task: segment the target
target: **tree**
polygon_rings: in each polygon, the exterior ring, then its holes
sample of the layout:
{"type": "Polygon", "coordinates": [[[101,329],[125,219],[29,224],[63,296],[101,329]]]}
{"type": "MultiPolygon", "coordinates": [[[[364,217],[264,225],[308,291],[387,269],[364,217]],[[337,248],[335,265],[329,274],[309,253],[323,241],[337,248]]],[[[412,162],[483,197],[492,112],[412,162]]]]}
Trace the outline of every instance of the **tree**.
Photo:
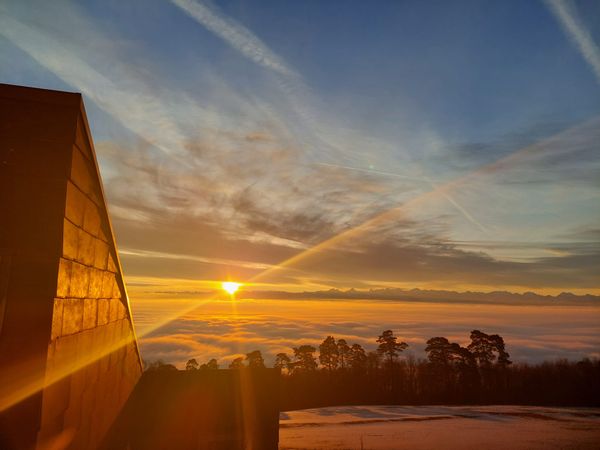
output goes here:
{"type": "Polygon", "coordinates": [[[275,359],[274,368],[277,368],[281,370],[286,369],[290,372],[291,366],[290,368],[291,361],[289,357],[286,353],[278,353],[275,359]]]}
{"type": "Polygon", "coordinates": [[[349,365],[350,351],[351,351],[350,347],[344,339],[339,339],[337,342],[337,349],[340,369],[344,369],[349,365]]]}
{"type": "Polygon", "coordinates": [[[161,360],[158,360],[151,363],[147,364],[146,371],[177,371],[178,369],[173,365],[165,362],[161,360]]]}
{"type": "Polygon", "coordinates": [[[451,351],[453,363],[453,366],[457,372],[457,389],[463,400],[471,401],[476,398],[476,394],[480,381],[480,376],[477,367],[477,362],[474,356],[468,348],[463,347],[456,343],[451,343],[451,351]]]}
{"type": "Polygon", "coordinates": [[[264,360],[260,351],[261,350],[256,350],[246,354],[246,359],[248,362],[248,367],[251,368],[265,368],[264,360]]]}
{"type": "Polygon", "coordinates": [[[450,343],[446,337],[435,337],[428,340],[425,350],[428,356],[429,364],[429,373],[432,379],[431,391],[447,395],[457,388],[464,393],[468,392],[473,386],[478,375],[474,358],[470,351],[456,343],[450,343]]]}
{"type": "Polygon", "coordinates": [[[427,341],[427,345],[425,349],[429,361],[429,365],[426,369],[430,378],[429,387],[430,390],[438,399],[440,394],[445,395],[451,385],[452,375],[453,369],[451,365],[452,359],[452,344],[444,337],[433,337],[427,341]]]}
{"type": "Polygon", "coordinates": [[[494,350],[494,345],[490,340],[490,336],[478,330],[473,330],[470,335],[471,341],[467,348],[472,354],[480,367],[489,367],[495,359],[494,350]]]}
{"type": "Polygon", "coordinates": [[[243,362],[245,358],[241,357],[237,357],[230,363],[229,368],[230,369],[241,369],[245,367],[243,362]]]}
{"type": "Polygon", "coordinates": [[[373,372],[379,369],[380,363],[380,354],[376,351],[371,351],[367,353],[367,368],[369,372],[373,372]]]}
{"type": "Polygon", "coordinates": [[[214,359],[210,359],[207,363],[201,365],[200,368],[202,370],[217,370],[219,367],[217,360],[213,358],[214,359]]]}
{"type": "Polygon", "coordinates": [[[463,347],[456,343],[450,344],[450,349],[452,360],[455,366],[459,368],[463,367],[467,367],[471,368],[476,367],[476,361],[474,356],[468,348],[463,347]]]}
{"type": "Polygon", "coordinates": [[[317,362],[314,355],[316,348],[310,345],[300,345],[302,346],[293,349],[295,361],[294,363],[294,370],[309,371],[316,370],[317,366],[317,362]]]}
{"type": "Polygon", "coordinates": [[[193,359],[188,360],[187,364],[186,362],[185,370],[189,371],[192,370],[198,370],[199,365],[196,359],[193,358],[193,359]]]}
{"type": "Polygon", "coordinates": [[[513,363],[509,360],[510,355],[505,351],[505,345],[504,341],[502,337],[496,334],[489,337],[494,346],[496,351],[498,354],[496,364],[502,367],[505,367],[513,363]]]}
{"type": "Polygon", "coordinates": [[[442,366],[449,366],[452,360],[452,345],[447,338],[443,337],[433,337],[427,341],[427,345],[425,349],[428,359],[431,364],[442,366]]]}
{"type": "Polygon", "coordinates": [[[494,362],[501,366],[506,366],[512,363],[509,358],[510,356],[505,349],[505,344],[503,338],[497,334],[489,335],[478,330],[473,330],[470,335],[471,341],[468,347],[469,350],[473,355],[480,367],[490,367],[494,362]]]}
{"type": "Polygon", "coordinates": [[[361,345],[357,344],[353,344],[350,350],[348,357],[348,362],[351,368],[356,371],[361,371],[365,369],[367,365],[367,355],[364,349],[361,345]]]}
{"type": "Polygon", "coordinates": [[[378,338],[376,342],[379,344],[377,351],[382,356],[387,359],[388,364],[392,367],[395,359],[398,357],[399,353],[406,349],[409,345],[404,342],[397,342],[397,337],[394,335],[392,330],[385,330],[378,338]]]}
{"type": "Polygon", "coordinates": [[[333,336],[328,336],[319,346],[319,361],[324,367],[330,371],[332,371],[336,369],[338,365],[338,348],[335,340],[333,336]]]}

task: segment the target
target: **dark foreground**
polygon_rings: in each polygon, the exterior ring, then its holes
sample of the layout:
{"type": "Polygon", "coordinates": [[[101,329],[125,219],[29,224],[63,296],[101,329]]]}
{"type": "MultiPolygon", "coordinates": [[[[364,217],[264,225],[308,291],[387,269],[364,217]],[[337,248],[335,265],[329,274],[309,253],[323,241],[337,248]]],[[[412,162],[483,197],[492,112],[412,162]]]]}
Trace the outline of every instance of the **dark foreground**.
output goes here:
{"type": "Polygon", "coordinates": [[[280,449],[370,449],[394,449],[487,449],[600,449],[600,408],[557,408],[501,405],[496,406],[358,406],[321,408],[280,413],[280,449]]]}

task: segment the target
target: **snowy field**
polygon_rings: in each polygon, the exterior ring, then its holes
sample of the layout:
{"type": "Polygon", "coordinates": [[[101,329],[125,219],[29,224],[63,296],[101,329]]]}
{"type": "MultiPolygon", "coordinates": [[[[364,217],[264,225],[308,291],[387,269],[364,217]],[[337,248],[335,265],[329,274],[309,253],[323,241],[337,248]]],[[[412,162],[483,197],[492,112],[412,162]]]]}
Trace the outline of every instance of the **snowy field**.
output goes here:
{"type": "Polygon", "coordinates": [[[471,406],[461,407],[439,406],[367,406],[333,407],[285,412],[280,414],[280,449],[372,449],[483,449],[487,450],[504,449],[600,449],[600,408],[565,408],[510,406],[471,406]]]}

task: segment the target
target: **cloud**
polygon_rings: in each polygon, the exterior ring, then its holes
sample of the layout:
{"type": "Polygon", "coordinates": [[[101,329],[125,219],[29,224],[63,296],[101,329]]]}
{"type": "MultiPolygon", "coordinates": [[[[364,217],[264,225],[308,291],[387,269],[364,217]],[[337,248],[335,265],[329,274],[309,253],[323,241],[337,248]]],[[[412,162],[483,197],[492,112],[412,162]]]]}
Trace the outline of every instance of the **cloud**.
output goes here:
{"type": "Polygon", "coordinates": [[[382,166],[386,164],[366,149],[372,149],[389,153],[398,145],[389,143],[342,123],[330,114],[324,114],[325,106],[306,84],[300,74],[296,72],[264,42],[250,30],[234,19],[225,15],[215,6],[209,6],[200,0],[170,0],[201,25],[221,38],[233,48],[258,65],[270,69],[275,76],[272,90],[283,94],[283,102],[279,100],[276,105],[264,104],[265,110],[275,115],[286,114],[288,132],[293,135],[296,143],[302,150],[306,160],[311,163],[336,163],[359,164],[366,165],[367,160],[376,161],[382,166]]]}
{"type": "MultiPolygon", "coordinates": [[[[153,50],[114,35],[87,16],[82,7],[69,2],[57,1],[50,6],[43,2],[36,2],[36,8],[24,8],[17,4],[0,6],[0,35],[30,56],[34,61],[83,94],[86,101],[90,100],[107,113],[122,127],[135,135],[143,147],[144,158],[172,167],[186,167],[190,141],[198,135],[203,135],[206,140],[218,140],[224,142],[233,135],[241,141],[248,136],[260,136],[266,123],[273,122],[281,129],[281,119],[265,101],[232,88],[207,65],[202,65],[202,71],[195,74],[196,85],[187,87],[163,77],[161,67],[165,64],[153,50]]],[[[196,161],[196,169],[209,170],[201,161],[196,161]]]]}
{"type": "Polygon", "coordinates": [[[235,211],[243,217],[244,226],[251,230],[273,236],[309,244],[318,242],[328,235],[334,227],[334,223],[326,218],[330,215],[323,211],[307,211],[300,208],[294,211],[283,211],[273,214],[273,207],[260,205],[255,197],[259,197],[258,193],[254,193],[248,188],[236,196],[233,200],[235,211]]]}
{"type": "MultiPolygon", "coordinates": [[[[249,80],[246,88],[233,87],[202,64],[190,64],[190,79],[175,83],[157,68],[164,64],[152,49],[110,33],[85,15],[77,5],[57,2],[50,7],[41,1],[38,8],[2,7],[0,34],[93,101],[134,134],[96,142],[108,198],[127,273],[138,278],[217,279],[228,273],[249,279],[308,249],[311,256],[282,270],[272,270],[273,282],[297,283],[300,288],[388,286],[394,284],[428,287],[432,282],[452,289],[476,284],[487,290],[494,288],[598,289],[592,273],[598,266],[597,246],[588,238],[559,239],[572,225],[593,223],[597,192],[599,125],[597,118],[563,131],[563,124],[541,124],[503,137],[500,143],[480,142],[457,149],[431,131],[412,149],[401,139],[377,139],[357,126],[342,123],[312,97],[298,76],[273,69],[264,80],[249,80]],[[319,243],[341,235],[330,248],[319,243]],[[562,131],[549,139],[533,142],[553,131],[562,131]],[[498,153],[506,157],[490,163],[498,153]]],[[[284,64],[259,38],[217,10],[202,3],[182,0],[177,4],[198,5],[212,32],[225,39],[232,39],[261,64],[284,64]]],[[[188,35],[177,44],[190,44],[188,35]]]]}
{"type": "Polygon", "coordinates": [[[558,236],[560,238],[581,241],[589,248],[595,244],[600,246],[600,229],[595,225],[588,226],[579,226],[569,232],[562,235],[558,236]]]}
{"type": "MultiPolygon", "coordinates": [[[[578,359],[593,353],[599,345],[597,319],[598,305],[577,307],[555,306],[541,308],[537,305],[508,306],[504,305],[482,304],[475,308],[471,305],[458,303],[450,299],[436,303],[415,303],[376,301],[312,300],[241,300],[234,312],[228,302],[214,302],[205,305],[143,338],[140,345],[143,357],[147,360],[161,358],[182,366],[189,358],[194,357],[203,362],[211,358],[227,361],[234,356],[258,349],[262,350],[268,364],[272,364],[275,354],[282,351],[291,354],[291,348],[303,343],[317,345],[328,335],[346,339],[350,343],[359,343],[369,350],[375,350],[377,336],[385,329],[391,329],[403,340],[409,343],[409,351],[418,358],[424,357],[425,341],[434,336],[444,336],[462,344],[468,343],[470,330],[477,328],[504,336],[508,350],[515,361],[537,361],[560,358],[578,359]]],[[[151,314],[154,308],[162,314],[165,304],[157,300],[138,303],[133,302],[134,316],[144,310],[145,315],[151,314]]]]}
{"type": "MultiPolygon", "coordinates": [[[[124,127],[139,135],[168,154],[177,154],[183,135],[179,127],[166,110],[166,106],[155,94],[144,78],[128,64],[119,63],[117,59],[111,57],[109,62],[102,56],[117,50],[86,20],[72,8],[62,8],[57,8],[70,19],[68,27],[80,30],[79,38],[103,48],[98,52],[83,49],[66,35],[46,27],[34,17],[22,19],[6,10],[0,15],[0,33],[28,54],[41,65],[81,92],[113,117],[124,127]],[[110,69],[101,71],[97,69],[101,65],[110,69]]],[[[65,21],[64,16],[56,20],[65,21]]]]}
{"type": "Polygon", "coordinates": [[[549,184],[558,180],[562,182],[571,182],[579,184],[586,184],[595,183],[600,167],[597,155],[599,147],[598,143],[600,139],[600,118],[594,117],[582,123],[564,129],[548,138],[539,141],[525,147],[525,151],[513,158],[509,156],[499,164],[493,166],[491,171],[486,172],[486,176],[498,171],[503,183],[545,183],[549,184]]]}
{"type": "Polygon", "coordinates": [[[600,136],[600,118],[596,116],[577,124],[552,121],[535,122],[487,142],[466,142],[448,145],[448,151],[441,155],[439,161],[444,164],[454,164],[458,167],[472,169],[472,179],[481,176],[500,183],[539,184],[549,184],[557,181],[590,184],[597,180],[597,172],[600,168],[597,156],[600,136]]]}
{"type": "MultiPolygon", "coordinates": [[[[233,162],[223,155],[230,151],[220,145],[208,145],[201,140],[189,143],[188,168],[172,167],[148,156],[143,147],[128,149],[128,153],[113,144],[99,143],[98,148],[109,162],[120,169],[106,183],[110,203],[119,211],[114,220],[121,248],[128,250],[122,257],[128,275],[170,278],[221,279],[228,272],[247,280],[294,256],[299,252],[368,220],[375,210],[386,210],[393,205],[384,194],[389,187],[376,175],[354,170],[349,174],[337,167],[320,166],[307,172],[296,164],[296,149],[289,149],[283,152],[269,139],[245,141],[246,151],[233,162]],[[213,168],[210,172],[197,171],[197,159],[213,168]],[[271,169],[265,170],[265,161],[272,161],[271,169]]],[[[403,286],[429,286],[432,282],[450,289],[476,285],[483,289],[528,289],[575,290],[597,289],[598,249],[575,235],[572,239],[504,240],[496,233],[493,240],[476,241],[473,236],[459,242],[450,234],[453,211],[444,210],[440,204],[426,200],[389,217],[351,239],[345,239],[328,248],[320,248],[304,261],[273,272],[260,281],[296,283],[300,286],[376,287],[386,283],[399,283],[403,286]],[[561,252],[548,257],[548,250],[561,252]]],[[[465,201],[464,193],[474,192],[477,199],[489,191],[495,196],[510,182],[513,172],[542,167],[559,172],[569,161],[568,155],[591,155],[592,125],[587,125],[569,138],[562,138],[531,149],[503,169],[495,166],[470,177],[468,182],[454,186],[451,193],[465,201]]],[[[515,208],[498,209],[496,201],[488,201],[489,207],[479,204],[477,211],[488,223],[500,213],[515,214],[515,208]]],[[[237,138],[229,137],[232,146],[237,138]]]]}
{"type": "MultiPolygon", "coordinates": [[[[415,286],[432,285],[457,288],[461,286],[493,286],[498,289],[519,286],[520,290],[529,289],[597,289],[597,274],[600,267],[600,253],[587,251],[566,256],[539,258],[532,261],[520,262],[497,260],[483,253],[461,250],[450,242],[412,243],[373,242],[361,243],[354,241],[352,251],[341,249],[326,249],[311,257],[294,264],[294,268],[322,276],[346,280],[348,288],[352,286],[352,280],[357,278],[375,285],[387,282],[403,284],[411,283],[415,286]]],[[[272,277],[278,277],[276,271],[272,277]]]]}
{"type": "Polygon", "coordinates": [[[331,289],[324,291],[309,291],[297,292],[275,291],[255,291],[244,289],[237,294],[238,299],[311,299],[374,300],[432,302],[446,303],[450,300],[459,303],[506,305],[537,305],[541,306],[574,305],[600,306],[600,296],[586,295],[576,295],[565,292],[555,296],[547,295],[541,295],[531,292],[527,292],[522,294],[503,291],[485,292],[460,292],[444,290],[431,290],[388,288],[379,289],[359,290],[353,288],[347,290],[331,289]]]}
{"type": "Polygon", "coordinates": [[[198,0],[171,0],[173,4],[179,7],[188,15],[225,41],[244,56],[257,64],[285,75],[291,76],[295,73],[290,69],[284,61],[267,47],[259,38],[238,22],[220,13],[214,6],[210,7],[198,0]]]}
{"type": "Polygon", "coordinates": [[[546,0],[546,4],[557,20],[569,38],[574,44],[585,60],[593,71],[599,84],[600,84],[600,49],[593,39],[591,34],[587,29],[578,15],[575,7],[570,1],[564,0],[546,0]]]}
{"type": "Polygon", "coordinates": [[[232,260],[217,258],[208,258],[199,256],[158,252],[121,248],[119,251],[120,255],[133,256],[133,257],[148,258],[183,261],[189,260],[207,264],[231,266],[261,270],[265,270],[273,266],[272,265],[253,262],[251,261],[232,260]]]}
{"type": "MultiPolygon", "coordinates": [[[[184,217],[191,222],[195,216],[201,227],[215,226],[221,236],[231,235],[232,240],[265,240],[296,248],[300,248],[333,234],[347,225],[348,221],[357,221],[378,203],[373,203],[373,196],[387,190],[386,181],[360,172],[345,174],[335,167],[307,167],[300,162],[301,152],[298,148],[282,148],[275,138],[246,141],[245,136],[237,137],[230,136],[211,144],[203,138],[190,139],[186,145],[188,153],[186,166],[174,166],[161,156],[147,152],[144,145],[130,146],[126,149],[109,142],[98,142],[97,148],[107,166],[119,169],[111,171],[106,181],[108,199],[116,209],[118,223],[131,222],[136,216],[143,220],[145,227],[148,222],[163,223],[166,210],[172,215],[184,217]],[[210,170],[201,170],[206,165],[210,170]]],[[[139,245],[127,244],[132,249],[144,249],[139,245]]],[[[262,135],[274,136],[263,131],[262,135]]]]}
{"type": "Polygon", "coordinates": [[[222,347],[201,342],[194,334],[174,334],[173,335],[150,337],[143,338],[141,342],[146,355],[152,355],[149,357],[144,357],[147,361],[162,360],[171,361],[175,360],[184,362],[194,357],[199,354],[205,355],[210,354],[218,355],[220,357],[225,356],[222,347]]]}

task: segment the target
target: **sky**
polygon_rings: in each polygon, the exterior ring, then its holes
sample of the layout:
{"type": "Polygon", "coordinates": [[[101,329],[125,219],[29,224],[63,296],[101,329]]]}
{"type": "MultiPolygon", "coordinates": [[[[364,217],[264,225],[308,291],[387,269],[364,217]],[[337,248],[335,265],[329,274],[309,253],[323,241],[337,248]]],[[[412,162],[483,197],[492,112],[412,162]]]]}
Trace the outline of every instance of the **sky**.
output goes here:
{"type": "Polygon", "coordinates": [[[600,3],[596,1],[441,1],[321,2],[161,0],[84,2],[0,0],[0,82],[79,92],[83,94],[128,286],[133,301],[166,292],[178,297],[213,289],[221,279],[235,280],[257,289],[296,291],[398,287],[425,289],[600,294],[600,3]]]}

